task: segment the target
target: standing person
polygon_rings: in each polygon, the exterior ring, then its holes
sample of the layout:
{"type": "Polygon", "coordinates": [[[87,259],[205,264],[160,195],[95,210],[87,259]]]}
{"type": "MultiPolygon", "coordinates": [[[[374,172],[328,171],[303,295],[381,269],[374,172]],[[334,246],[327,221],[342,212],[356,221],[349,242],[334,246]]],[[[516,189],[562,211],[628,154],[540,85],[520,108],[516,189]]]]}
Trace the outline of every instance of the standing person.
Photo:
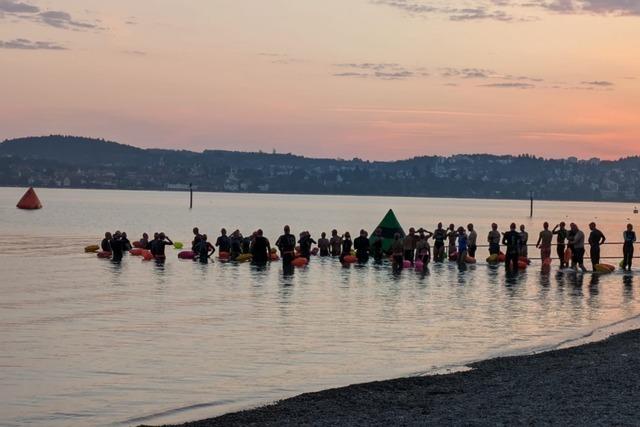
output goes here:
{"type": "Polygon", "coordinates": [[[251,249],[252,257],[252,264],[260,266],[266,265],[270,257],[271,247],[268,239],[264,237],[262,229],[258,229],[255,234],[251,249]]]}
{"type": "Polygon", "coordinates": [[[539,233],[539,237],[536,244],[536,248],[540,249],[541,259],[543,260],[551,258],[551,246],[553,237],[553,233],[549,229],[549,222],[544,222],[543,226],[543,230],[539,233]]]}
{"type": "Polygon", "coordinates": [[[383,241],[382,230],[379,226],[374,232],[374,235],[372,236],[370,244],[375,263],[381,263],[384,255],[383,252],[383,241]]]}
{"type": "Polygon", "coordinates": [[[394,241],[391,246],[392,256],[392,266],[394,271],[401,271],[403,268],[403,264],[404,260],[403,257],[404,249],[404,245],[400,234],[395,232],[394,237],[394,241]]]}
{"type": "Polygon", "coordinates": [[[112,239],[110,240],[110,244],[112,256],[112,261],[118,262],[122,260],[125,247],[120,231],[116,231],[113,235],[112,239]]]}
{"type": "Polygon", "coordinates": [[[455,253],[456,253],[456,242],[458,234],[455,228],[455,224],[450,224],[447,232],[448,242],[448,256],[450,256],[455,253]]]}
{"type": "Polygon", "coordinates": [[[199,262],[204,264],[208,263],[209,259],[215,252],[215,248],[209,241],[208,243],[208,238],[206,234],[201,234],[196,247],[196,253],[198,257],[199,262]]]}
{"type": "Polygon", "coordinates": [[[356,251],[356,256],[360,264],[364,264],[368,262],[370,249],[370,241],[368,237],[368,234],[363,228],[360,232],[360,236],[354,240],[353,244],[356,251]]]}
{"type": "Polygon", "coordinates": [[[434,244],[434,262],[442,262],[444,259],[444,242],[446,238],[447,234],[446,230],[443,229],[443,225],[441,222],[437,224],[437,229],[433,232],[434,244]]]}
{"type": "Polygon", "coordinates": [[[600,264],[600,246],[606,242],[606,238],[602,232],[596,228],[596,223],[592,221],[589,225],[590,231],[591,229],[588,240],[590,247],[590,257],[592,265],[593,271],[596,271],[595,265],[600,264]]]}
{"type": "Polygon", "coordinates": [[[502,244],[506,245],[506,249],[505,260],[507,270],[518,271],[519,252],[521,239],[520,234],[516,229],[516,224],[512,223],[510,226],[510,231],[505,232],[502,240],[502,244]]]}
{"type": "Polygon", "coordinates": [[[623,269],[626,271],[631,271],[632,262],[634,251],[634,244],[636,241],[636,235],[632,224],[628,224],[626,229],[623,233],[623,269]]]}
{"type": "Polygon", "coordinates": [[[149,237],[147,233],[143,233],[142,237],[139,241],[139,244],[140,248],[148,250],[149,248],[150,250],[150,244],[149,237]]]}
{"type": "Polygon", "coordinates": [[[585,237],[584,232],[581,231],[575,223],[570,223],[570,231],[568,235],[568,242],[570,247],[572,251],[572,263],[571,267],[575,269],[579,266],[582,271],[586,271],[587,269],[584,265],[585,241],[585,237]]]}
{"type": "Polygon", "coordinates": [[[313,239],[308,231],[305,231],[300,234],[300,239],[298,242],[300,246],[300,255],[308,260],[310,260],[312,244],[316,244],[316,241],[313,239]]]}
{"type": "Polygon", "coordinates": [[[244,236],[240,235],[241,241],[241,248],[242,254],[249,254],[251,249],[251,247],[252,237],[246,236],[244,236]]]}
{"type": "Polygon", "coordinates": [[[528,237],[529,237],[528,233],[525,229],[525,225],[521,223],[520,230],[520,246],[519,253],[521,257],[529,258],[528,257],[528,246],[527,248],[528,241],[528,237]]]}
{"type": "Polygon", "coordinates": [[[126,232],[122,232],[121,235],[121,239],[123,243],[123,247],[124,251],[129,251],[132,249],[132,245],[130,241],[127,236],[127,234],[126,232]]]}
{"type": "Polygon", "coordinates": [[[218,248],[220,253],[221,252],[230,253],[231,249],[231,241],[229,237],[227,235],[227,230],[224,228],[221,229],[221,234],[217,239],[215,244],[218,248]]]}
{"type": "Polygon", "coordinates": [[[468,251],[468,238],[466,233],[464,227],[460,226],[457,231],[458,237],[457,236],[458,248],[458,257],[457,261],[459,266],[463,266],[466,265],[466,259],[468,251]]]}
{"type": "Polygon", "coordinates": [[[416,245],[416,255],[417,259],[423,263],[423,269],[427,267],[430,261],[431,257],[431,249],[428,240],[433,234],[421,228],[418,231],[419,235],[419,239],[416,245]]]}
{"type": "Polygon", "coordinates": [[[230,240],[230,255],[229,259],[232,261],[236,260],[242,253],[242,243],[243,239],[241,234],[239,230],[235,230],[231,235],[230,240]]]}
{"type": "Polygon", "coordinates": [[[330,256],[330,243],[329,239],[326,238],[326,233],[322,231],[321,236],[321,237],[318,241],[318,243],[319,253],[321,257],[326,257],[330,256]]]}
{"type": "Polygon", "coordinates": [[[491,230],[488,234],[487,240],[489,244],[489,255],[496,255],[500,253],[500,242],[501,236],[498,230],[498,226],[496,223],[492,223],[491,230]]]}
{"type": "Polygon", "coordinates": [[[342,244],[342,239],[338,234],[337,230],[333,229],[335,230],[332,230],[332,237],[330,238],[331,254],[332,256],[337,257],[335,256],[340,256],[342,244]]]}
{"type": "Polygon", "coordinates": [[[404,246],[404,259],[409,261],[413,263],[414,262],[415,254],[416,243],[417,237],[415,233],[415,230],[412,226],[409,230],[409,234],[405,237],[403,242],[404,246]]]}
{"type": "Polygon", "coordinates": [[[467,229],[469,232],[467,242],[468,240],[468,254],[471,258],[475,258],[477,247],[477,233],[474,229],[474,225],[470,223],[469,225],[468,223],[467,229]]]}
{"type": "Polygon", "coordinates": [[[295,252],[296,240],[294,235],[290,233],[290,228],[287,224],[284,227],[284,234],[279,237],[274,245],[280,250],[280,254],[285,272],[290,271],[292,264],[291,264],[295,256],[295,252]]]}
{"type": "Polygon", "coordinates": [[[194,227],[192,231],[194,235],[194,240],[193,238],[191,248],[193,252],[197,252],[197,248],[199,247],[199,243],[202,237],[203,236],[199,233],[199,229],[198,227],[194,227]]]}
{"type": "Polygon", "coordinates": [[[110,242],[113,238],[111,233],[109,232],[105,232],[105,236],[103,240],[101,242],[101,250],[104,252],[112,252],[110,242]]]}
{"type": "Polygon", "coordinates": [[[166,236],[164,232],[159,232],[157,239],[154,239],[151,246],[151,252],[154,256],[157,261],[163,261],[166,259],[165,250],[165,246],[171,246],[174,244],[168,236],[166,236]]]}
{"type": "Polygon", "coordinates": [[[565,242],[567,238],[567,234],[566,226],[565,222],[561,222],[556,225],[552,231],[552,235],[557,235],[557,253],[560,263],[560,269],[568,267],[568,263],[564,259],[565,246],[565,242]]]}
{"type": "Polygon", "coordinates": [[[340,262],[344,264],[344,258],[347,256],[351,255],[352,246],[353,246],[350,234],[349,232],[345,232],[343,236],[342,237],[342,244],[341,253],[339,257],[340,262]]]}

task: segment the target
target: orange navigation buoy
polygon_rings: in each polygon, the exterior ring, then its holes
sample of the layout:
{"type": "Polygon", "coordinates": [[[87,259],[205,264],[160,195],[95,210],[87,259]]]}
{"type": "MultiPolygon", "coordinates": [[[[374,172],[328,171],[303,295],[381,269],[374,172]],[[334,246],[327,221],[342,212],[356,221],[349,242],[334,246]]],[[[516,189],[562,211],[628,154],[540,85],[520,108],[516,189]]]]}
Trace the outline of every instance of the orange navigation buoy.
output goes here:
{"type": "Polygon", "coordinates": [[[17,208],[22,209],[28,210],[32,210],[41,209],[42,205],[40,201],[33,188],[34,187],[30,187],[23,196],[17,204],[17,208]]]}

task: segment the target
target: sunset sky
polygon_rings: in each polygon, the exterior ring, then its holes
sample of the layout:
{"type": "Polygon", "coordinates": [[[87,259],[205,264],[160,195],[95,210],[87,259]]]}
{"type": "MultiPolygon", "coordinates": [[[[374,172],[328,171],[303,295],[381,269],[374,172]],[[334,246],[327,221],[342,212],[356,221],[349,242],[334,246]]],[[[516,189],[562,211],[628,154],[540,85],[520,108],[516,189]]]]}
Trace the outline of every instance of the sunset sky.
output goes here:
{"type": "Polygon", "coordinates": [[[534,154],[549,157],[613,158],[640,154],[640,0],[320,0],[0,0],[0,139],[57,133],[104,138],[136,146],[191,149],[275,150],[312,156],[375,159],[397,159],[420,155],[465,153],[534,154]]]}

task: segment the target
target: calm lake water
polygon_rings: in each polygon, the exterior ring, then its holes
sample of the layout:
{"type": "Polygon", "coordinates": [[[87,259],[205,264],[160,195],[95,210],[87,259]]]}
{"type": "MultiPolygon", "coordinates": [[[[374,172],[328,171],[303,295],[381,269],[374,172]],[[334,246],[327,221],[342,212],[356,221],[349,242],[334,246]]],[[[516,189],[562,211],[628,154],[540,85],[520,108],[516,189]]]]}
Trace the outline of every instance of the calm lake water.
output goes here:
{"type": "MultiPolygon", "coordinates": [[[[458,224],[475,223],[482,241],[492,220],[505,229],[512,220],[527,225],[533,241],[543,221],[574,220],[584,228],[594,219],[611,241],[619,241],[628,218],[636,219],[629,204],[601,203],[536,202],[535,219],[528,219],[528,201],[263,195],[195,194],[195,209],[188,210],[188,193],[69,190],[37,190],[45,209],[31,213],[14,208],[24,189],[0,188],[0,405],[0,426],[33,425],[61,426],[158,424],[196,419],[324,388],[427,372],[488,357],[543,349],[640,314],[639,281],[634,275],[619,272],[605,276],[559,273],[555,261],[550,275],[543,275],[536,263],[514,280],[507,280],[502,267],[488,267],[483,261],[461,272],[454,263],[434,264],[426,275],[408,269],[395,276],[388,265],[344,268],[336,260],[313,258],[309,266],[286,278],[278,262],[261,271],[247,264],[202,264],[179,260],[172,248],[163,267],[127,256],[120,266],[82,252],[86,245],[98,243],[104,231],[125,230],[133,240],[143,232],[165,231],[173,240],[187,242],[195,225],[212,238],[222,226],[249,232],[261,226],[273,243],[285,222],[296,232],[308,228],[316,238],[321,231],[373,229],[389,208],[393,208],[404,227],[423,226],[431,230],[438,221],[458,224]]],[[[621,248],[608,245],[602,255],[620,256],[621,248]]],[[[478,260],[486,258],[486,249],[479,250],[478,260]]]]}

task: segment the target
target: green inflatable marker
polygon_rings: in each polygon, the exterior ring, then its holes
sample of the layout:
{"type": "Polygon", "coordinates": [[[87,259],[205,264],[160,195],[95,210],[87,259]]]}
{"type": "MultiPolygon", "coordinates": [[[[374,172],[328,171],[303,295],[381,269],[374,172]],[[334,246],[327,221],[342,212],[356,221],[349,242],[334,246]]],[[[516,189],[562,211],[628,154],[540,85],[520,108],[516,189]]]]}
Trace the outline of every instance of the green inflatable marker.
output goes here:
{"type": "MultiPolygon", "coordinates": [[[[376,229],[381,228],[382,232],[383,242],[382,247],[384,252],[388,252],[391,247],[396,233],[400,234],[403,239],[405,237],[405,233],[397,218],[391,208],[384,217],[376,229]]],[[[374,237],[375,230],[370,233],[370,240],[374,237]]]]}

